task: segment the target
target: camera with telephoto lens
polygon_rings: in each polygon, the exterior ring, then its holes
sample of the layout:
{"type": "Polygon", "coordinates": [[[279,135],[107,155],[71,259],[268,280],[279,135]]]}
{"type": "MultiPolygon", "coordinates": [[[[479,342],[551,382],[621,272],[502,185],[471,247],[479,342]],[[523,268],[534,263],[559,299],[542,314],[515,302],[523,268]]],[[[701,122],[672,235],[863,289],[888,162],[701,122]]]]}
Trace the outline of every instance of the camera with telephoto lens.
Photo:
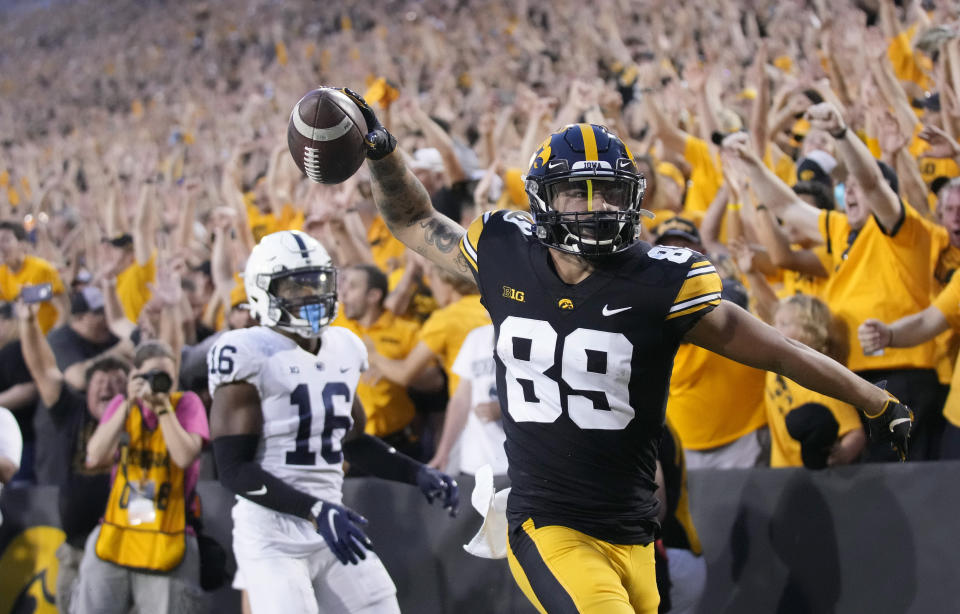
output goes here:
{"type": "Polygon", "coordinates": [[[173,382],[169,374],[161,369],[152,369],[143,373],[136,375],[135,377],[143,379],[147,382],[150,387],[152,393],[159,394],[165,394],[171,391],[173,382]]]}

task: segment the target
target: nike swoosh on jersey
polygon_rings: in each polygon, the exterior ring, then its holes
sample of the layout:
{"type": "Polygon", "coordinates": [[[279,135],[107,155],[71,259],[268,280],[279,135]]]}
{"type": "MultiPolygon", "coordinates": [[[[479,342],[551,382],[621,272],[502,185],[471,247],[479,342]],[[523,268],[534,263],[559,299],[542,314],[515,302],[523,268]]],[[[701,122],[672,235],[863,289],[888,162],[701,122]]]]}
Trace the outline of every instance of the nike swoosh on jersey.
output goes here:
{"type": "Polygon", "coordinates": [[[252,496],[261,496],[267,494],[267,488],[264,484],[258,489],[246,492],[247,495],[252,496]]]}
{"type": "Polygon", "coordinates": [[[602,309],[602,316],[609,316],[617,314],[627,310],[632,309],[632,306],[625,307],[616,309],[609,309],[607,304],[605,304],[602,309]]]}

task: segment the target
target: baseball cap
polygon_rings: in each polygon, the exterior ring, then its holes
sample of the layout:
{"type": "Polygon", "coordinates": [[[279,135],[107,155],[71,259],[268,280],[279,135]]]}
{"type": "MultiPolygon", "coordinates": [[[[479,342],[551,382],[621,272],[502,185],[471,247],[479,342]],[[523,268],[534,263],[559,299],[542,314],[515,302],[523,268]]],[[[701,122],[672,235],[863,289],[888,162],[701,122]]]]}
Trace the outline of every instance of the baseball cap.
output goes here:
{"type": "Polygon", "coordinates": [[[97,288],[93,286],[86,286],[71,294],[71,314],[76,315],[90,312],[103,311],[105,304],[105,300],[101,291],[97,288]]]}
{"type": "Polygon", "coordinates": [[[655,243],[660,244],[665,238],[672,237],[679,237],[694,243],[701,244],[702,242],[699,232],[695,224],[691,221],[680,216],[676,216],[663,221],[657,228],[658,233],[656,238],[655,243]]]}
{"type": "Polygon", "coordinates": [[[132,234],[126,233],[114,235],[113,237],[104,237],[101,241],[109,243],[115,247],[125,247],[133,244],[133,239],[132,234]]]}
{"type": "Polygon", "coordinates": [[[828,153],[821,150],[809,151],[806,156],[797,161],[797,181],[813,181],[821,183],[828,187],[832,187],[833,183],[830,174],[837,165],[836,159],[828,153]]]}

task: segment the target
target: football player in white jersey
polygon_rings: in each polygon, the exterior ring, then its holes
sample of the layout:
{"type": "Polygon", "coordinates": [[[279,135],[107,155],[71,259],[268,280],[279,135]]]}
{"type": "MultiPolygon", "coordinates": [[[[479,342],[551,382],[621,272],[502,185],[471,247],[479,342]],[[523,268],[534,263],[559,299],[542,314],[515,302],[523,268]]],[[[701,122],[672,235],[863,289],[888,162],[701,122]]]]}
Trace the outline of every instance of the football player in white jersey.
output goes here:
{"type": "Polygon", "coordinates": [[[324,247],[307,234],[286,230],[265,236],[250,254],[243,278],[252,313],[258,318],[261,326],[224,333],[207,355],[212,398],[211,433],[221,483],[238,496],[233,511],[233,549],[253,613],[399,613],[395,587],[364,532],[365,519],[341,504],[344,457],[374,476],[418,485],[430,502],[437,498],[453,515],[459,502],[455,480],[399,453],[375,437],[364,434],[365,413],[354,392],[361,373],[367,366],[367,353],[361,340],[347,329],[327,326],[336,316],[336,272],[324,247]]]}

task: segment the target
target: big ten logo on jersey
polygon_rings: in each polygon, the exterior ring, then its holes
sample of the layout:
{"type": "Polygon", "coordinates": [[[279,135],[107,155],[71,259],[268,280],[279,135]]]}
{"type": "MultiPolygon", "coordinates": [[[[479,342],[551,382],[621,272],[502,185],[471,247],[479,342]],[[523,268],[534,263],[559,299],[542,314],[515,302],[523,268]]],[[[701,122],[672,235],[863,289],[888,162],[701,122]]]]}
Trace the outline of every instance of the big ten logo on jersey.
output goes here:
{"type": "Polygon", "coordinates": [[[525,302],[525,293],[521,291],[511,288],[508,286],[503,286],[502,291],[503,292],[502,296],[509,299],[520,302],[525,302]]]}
{"type": "Polygon", "coordinates": [[[517,422],[553,423],[563,412],[562,396],[566,396],[566,407],[570,420],[582,429],[615,430],[626,428],[636,414],[630,403],[629,386],[634,345],[621,333],[578,328],[561,339],[551,324],[546,321],[509,315],[501,324],[495,351],[505,366],[506,412],[517,422]],[[558,354],[560,358],[559,370],[554,368],[558,354]],[[565,390],[561,390],[560,381],[566,384],[565,390]]]}
{"type": "Polygon", "coordinates": [[[529,213],[522,211],[516,211],[512,210],[503,214],[503,220],[511,223],[515,225],[526,235],[533,236],[534,232],[534,223],[529,213]]]}
{"type": "Polygon", "coordinates": [[[693,256],[694,252],[688,248],[667,246],[662,245],[653,247],[647,252],[647,256],[656,260],[666,260],[674,263],[681,264],[685,263],[693,256]]]}

